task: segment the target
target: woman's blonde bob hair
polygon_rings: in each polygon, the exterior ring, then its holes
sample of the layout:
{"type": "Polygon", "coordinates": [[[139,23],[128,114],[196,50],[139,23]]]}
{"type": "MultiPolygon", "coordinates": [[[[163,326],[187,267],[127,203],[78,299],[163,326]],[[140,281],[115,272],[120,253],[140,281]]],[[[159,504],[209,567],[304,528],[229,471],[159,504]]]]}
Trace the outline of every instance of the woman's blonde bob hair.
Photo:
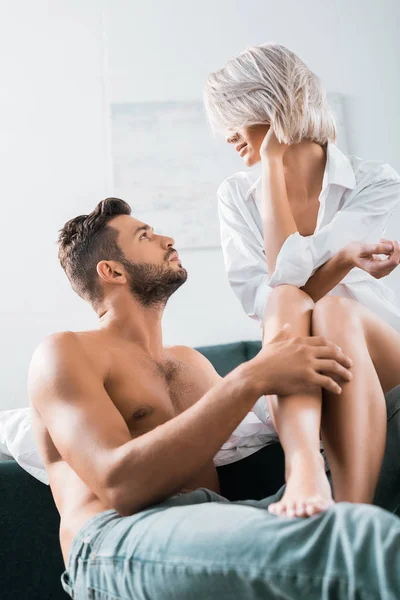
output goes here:
{"type": "Polygon", "coordinates": [[[326,93],[319,79],[298,56],[282,45],[268,43],[258,46],[249,47],[235,58],[229,61],[224,68],[209,75],[204,88],[204,103],[210,127],[213,132],[230,130],[237,131],[246,126],[264,123],[270,123],[279,141],[290,144],[298,143],[306,139],[314,141],[322,145],[329,141],[336,142],[336,124],[329,105],[326,93]]]}

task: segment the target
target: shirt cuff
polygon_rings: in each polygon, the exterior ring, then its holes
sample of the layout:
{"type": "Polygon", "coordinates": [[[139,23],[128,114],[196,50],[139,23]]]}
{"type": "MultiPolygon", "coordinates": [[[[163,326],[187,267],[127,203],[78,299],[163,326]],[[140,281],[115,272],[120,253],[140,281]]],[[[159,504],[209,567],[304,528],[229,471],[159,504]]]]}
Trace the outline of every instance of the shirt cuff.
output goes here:
{"type": "Polygon", "coordinates": [[[266,275],[256,290],[254,308],[254,313],[258,318],[260,322],[260,327],[262,327],[264,316],[264,314],[269,294],[272,292],[271,288],[269,285],[268,278],[266,275]]]}
{"type": "Polygon", "coordinates": [[[314,263],[312,253],[308,239],[297,232],[288,237],[285,241],[278,255],[275,270],[269,281],[269,287],[274,288],[284,284],[290,284],[299,287],[304,286],[314,271],[314,263]]]}

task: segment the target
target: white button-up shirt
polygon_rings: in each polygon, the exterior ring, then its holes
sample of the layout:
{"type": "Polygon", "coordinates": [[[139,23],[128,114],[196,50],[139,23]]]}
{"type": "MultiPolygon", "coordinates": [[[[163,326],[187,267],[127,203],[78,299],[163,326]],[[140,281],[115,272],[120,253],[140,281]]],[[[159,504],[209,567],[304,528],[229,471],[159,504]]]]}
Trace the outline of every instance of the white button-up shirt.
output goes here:
{"type": "MultiPolygon", "coordinates": [[[[390,215],[400,200],[400,175],[389,165],[380,161],[363,160],[356,156],[345,156],[334,143],[328,142],[327,155],[316,228],[313,235],[304,237],[297,232],[286,238],[277,258],[275,272],[269,275],[265,256],[261,210],[261,165],[245,172],[239,172],[226,179],[219,188],[218,192],[221,239],[225,265],[231,286],[247,314],[251,317],[262,322],[268,296],[273,288],[285,283],[302,287],[316,270],[352,241],[375,243],[383,237],[390,215]]],[[[384,283],[358,268],[353,268],[345,278],[329,293],[355,299],[372,310],[400,332],[400,312],[393,292],[384,283]]]]}

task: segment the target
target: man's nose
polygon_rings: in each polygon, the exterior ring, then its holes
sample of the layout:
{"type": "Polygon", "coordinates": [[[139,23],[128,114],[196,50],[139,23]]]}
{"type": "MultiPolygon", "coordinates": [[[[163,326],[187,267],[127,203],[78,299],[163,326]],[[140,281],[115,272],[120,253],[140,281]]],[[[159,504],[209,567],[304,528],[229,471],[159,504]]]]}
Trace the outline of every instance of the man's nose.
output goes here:
{"type": "Polygon", "coordinates": [[[173,247],[175,245],[175,241],[173,238],[166,236],[163,237],[164,246],[168,249],[171,247],[173,247]]]}

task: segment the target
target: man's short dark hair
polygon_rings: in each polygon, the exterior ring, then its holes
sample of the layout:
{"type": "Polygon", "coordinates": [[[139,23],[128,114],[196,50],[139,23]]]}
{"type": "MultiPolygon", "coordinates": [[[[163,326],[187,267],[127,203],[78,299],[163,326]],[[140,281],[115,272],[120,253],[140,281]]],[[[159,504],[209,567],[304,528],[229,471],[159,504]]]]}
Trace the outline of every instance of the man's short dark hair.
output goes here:
{"type": "Polygon", "coordinates": [[[90,215],[80,215],[67,222],[60,231],[58,241],[59,247],[58,256],[61,264],[70,282],[72,287],[79,296],[88,301],[94,306],[102,300],[102,290],[96,268],[98,263],[103,260],[123,261],[125,257],[117,242],[118,232],[107,224],[118,215],[131,215],[131,207],[123,200],[116,198],[107,198],[99,203],[90,215]]]}

